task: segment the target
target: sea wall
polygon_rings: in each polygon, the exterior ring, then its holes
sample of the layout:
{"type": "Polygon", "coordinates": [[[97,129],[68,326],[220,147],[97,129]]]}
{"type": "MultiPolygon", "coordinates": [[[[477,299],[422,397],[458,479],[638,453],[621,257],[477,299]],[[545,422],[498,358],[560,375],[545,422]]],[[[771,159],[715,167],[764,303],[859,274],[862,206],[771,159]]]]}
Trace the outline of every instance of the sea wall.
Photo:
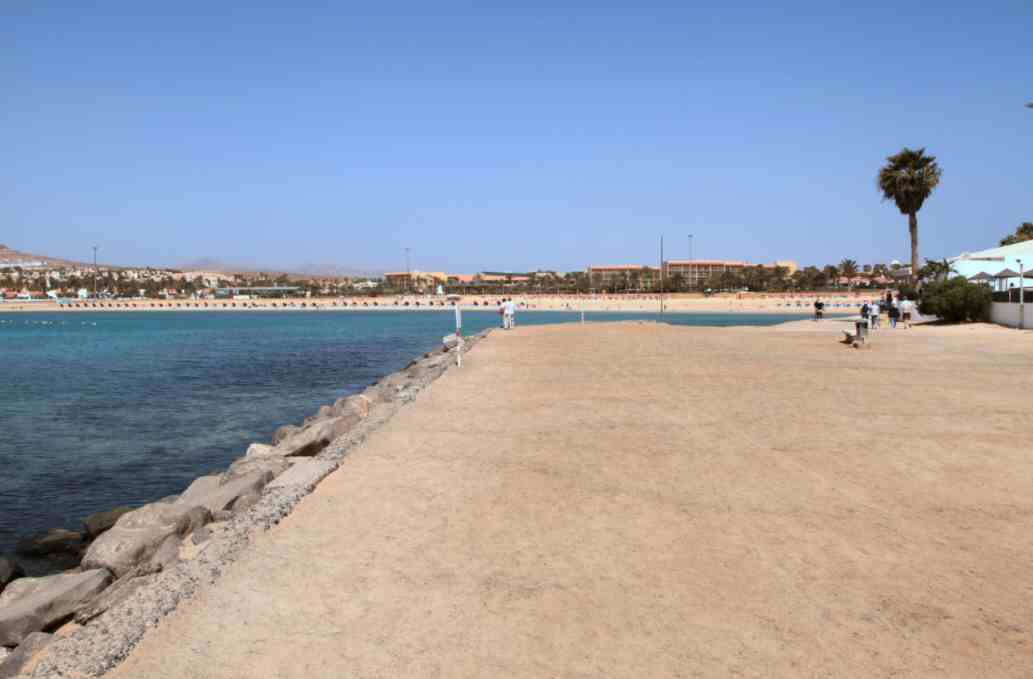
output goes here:
{"type": "MultiPolygon", "coordinates": [[[[255,443],[224,472],[197,478],[182,493],[139,508],[120,508],[92,516],[85,524],[80,564],[63,573],[41,578],[23,577],[11,563],[0,562],[0,677],[20,675],[39,677],[96,677],[124,659],[146,631],[199,589],[215,582],[228,564],[234,561],[258,533],[278,524],[322,479],[334,472],[346,455],[457,362],[453,338],[444,345],[357,393],[324,406],[302,423],[279,428],[269,443],[255,443]]],[[[491,331],[464,340],[461,351],[468,351],[491,331]]],[[[70,537],[54,534],[53,541],[70,537]]]]}

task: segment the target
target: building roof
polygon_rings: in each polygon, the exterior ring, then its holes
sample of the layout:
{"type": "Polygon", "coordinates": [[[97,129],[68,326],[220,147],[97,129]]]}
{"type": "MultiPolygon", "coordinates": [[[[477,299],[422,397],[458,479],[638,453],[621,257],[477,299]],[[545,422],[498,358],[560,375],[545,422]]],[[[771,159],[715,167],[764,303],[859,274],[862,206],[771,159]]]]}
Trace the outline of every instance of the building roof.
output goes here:
{"type": "Polygon", "coordinates": [[[979,251],[963,253],[957,257],[951,259],[950,261],[981,260],[1002,260],[1005,258],[1018,258],[1029,257],[1033,258],[1033,239],[1010,245],[997,247],[979,251]]]}
{"type": "Polygon", "coordinates": [[[626,264],[624,265],[591,265],[587,268],[591,270],[632,271],[638,271],[656,268],[644,265],[626,264]]]}
{"type": "Polygon", "coordinates": [[[665,265],[690,266],[712,266],[716,265],[731,266],[751,266],[748,262],[740,260],[707,260],[696,259],[692,260],[669,260],[665,261],[665,265]]]}

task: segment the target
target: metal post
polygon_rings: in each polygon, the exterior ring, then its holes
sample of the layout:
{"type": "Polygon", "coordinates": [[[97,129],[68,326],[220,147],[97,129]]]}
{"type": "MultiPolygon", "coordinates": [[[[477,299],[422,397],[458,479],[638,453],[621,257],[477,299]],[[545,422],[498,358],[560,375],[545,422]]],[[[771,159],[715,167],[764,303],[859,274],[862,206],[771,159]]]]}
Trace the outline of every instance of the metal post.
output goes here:
{"type": "Polygon", "coordinates": [[[98,246],[92,246],[94,258],[93,277],[94,298],[97,299],[97,279],[98,275],[97,260],[97,254],[98,246]]]}
{"type": "Polygon", "coordinates": [[[410,258],[410,248],[406,246],[405,250],[406,260],[406,271],[407,275],[406,282],[406,286],[407,290],[411,290],[413,286],[412,285],[412,276],[410,258]]]}
{"type": "Polygon", "coordinates": [[[1019,330],[1024,329],[1024,266],[1022,260],[1018,258],[1020,283],[1019,317],[1018,326],[1019,330]]]}
{"type": "Polygon", "coordinates": [[[660,314],[662,318],[664,311],[664,290],[665,276],[663,258],[664,258],[663,247],[663,235],[660,238],[660,314]]]}
{"type": "Polygon", "coordinates": [[[689,246],[689,288],[690,290],[694,289],[695,278],[694,275],[693,254],[693,234],[688,234],[689,246]]]}

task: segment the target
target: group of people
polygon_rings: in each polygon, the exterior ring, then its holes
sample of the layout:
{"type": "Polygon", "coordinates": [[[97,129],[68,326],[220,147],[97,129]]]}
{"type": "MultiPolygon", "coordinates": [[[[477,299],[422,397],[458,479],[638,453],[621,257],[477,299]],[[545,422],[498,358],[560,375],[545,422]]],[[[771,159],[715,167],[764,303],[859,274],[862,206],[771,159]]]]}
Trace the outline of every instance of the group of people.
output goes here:
{"type": "Polygon", "coordinates": [[[867,321],[869,329],[875,329],[880,327],[882,312],[888,317],[891,328],[897,328],[898,319],[907,328],[911,328],[914,309],[914,305],[912,301],[906,298],[893,297],[892,293],[887,293],[885,300],[877,298],[870,302],[866,300],[861,307],[860,311],[862,319],[867,321]]]}
{"type": "Polygon", "coordinates": [[[513,328],[515,324],[515,320],[516,304],[511,297],[502,300],[499,309],[499,313],[502,318],[502,328],[507,330],[513,328]]]}

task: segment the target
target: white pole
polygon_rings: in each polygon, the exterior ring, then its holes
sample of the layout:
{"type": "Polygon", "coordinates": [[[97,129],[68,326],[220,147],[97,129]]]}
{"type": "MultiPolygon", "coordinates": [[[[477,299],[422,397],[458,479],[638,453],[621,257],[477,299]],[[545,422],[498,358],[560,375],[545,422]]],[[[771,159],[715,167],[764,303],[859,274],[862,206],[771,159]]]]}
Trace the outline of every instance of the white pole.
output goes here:
{"type": "Polygon", "coordinates": [[[461,307],[459,302],[457,299],[455,309],[456,326],[457,348],[457,367],[462,367],[462,346],[463,342],[462,331],[462,324],[461,307]]]}
{"type": "Polygon", "coordinates": [[[1019,316],[1018,329],[1024,329],[1024,266],[1022,261],[1020,258],[1018,261],[1019,266],[1020,284],[1019,316]]]}

